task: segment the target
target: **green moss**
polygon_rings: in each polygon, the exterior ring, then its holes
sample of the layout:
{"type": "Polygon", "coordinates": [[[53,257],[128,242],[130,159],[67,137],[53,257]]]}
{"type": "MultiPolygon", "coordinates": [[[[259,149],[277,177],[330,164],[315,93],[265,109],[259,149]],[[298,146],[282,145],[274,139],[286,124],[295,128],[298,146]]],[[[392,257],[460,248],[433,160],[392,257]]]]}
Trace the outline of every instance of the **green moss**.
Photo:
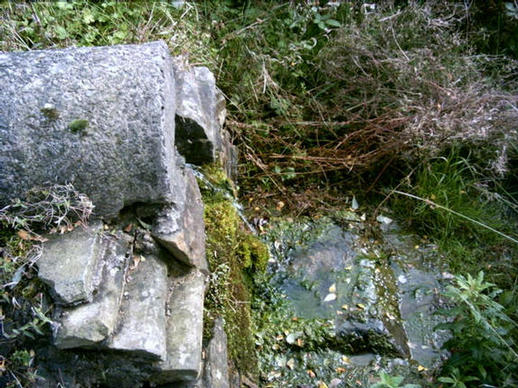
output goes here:
{"type": "Polygon", "coordinates": [[[74,133],[78,133],[77,132],[83,133],[88,126],[89,124],[88,120],[80,119],[76,119],[78,120],[74,120],[69,124],[68,128],[74,133]]]}
{"type": "Polygon", "coordinates": [[[264,272],[268,263],[269,255],[268,249],[264,243],[259,240],[256,236],[244,233],[241,236],[239,248],[239,253],[242,260],[243,268],[250,269],[255,272],[264,272]]]}
{"type": "MultiPolygon", "coordinates": [[[[254,375],[257,373],[257,360],[255,350],[255,342],[253,338],[250,304],[251,298],[251,276],[257,271],[264,271],[268,258],[268,249],[259,239],[246,231],[242,222],[228,195],[221,191],[212,189],[203,182],[199,182],[205,205],[204,215],[207,237],[207,257],[212,274],[206,301],[206,338],[208,337],[213,320],[220,315],[225,319],[225,328],[228,338],[228,349],[230,357],[240,371],[254,375]]],[[[223,171],[219,168],[212,166],[205,169],[206,178],[212,185],[225,189],[229,182],[223,171]]]]}

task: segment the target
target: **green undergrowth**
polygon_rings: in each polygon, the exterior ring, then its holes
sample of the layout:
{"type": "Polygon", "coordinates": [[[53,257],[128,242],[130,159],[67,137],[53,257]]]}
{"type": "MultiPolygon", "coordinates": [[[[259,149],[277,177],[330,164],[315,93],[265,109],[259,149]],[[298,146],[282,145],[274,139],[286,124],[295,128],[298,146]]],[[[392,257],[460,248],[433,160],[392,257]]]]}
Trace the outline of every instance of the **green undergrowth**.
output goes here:
{"type": "Polygon", "coordinates": [[[240,372],[254,376],[258,373],[255,347],[252,329],[251,304],[253,292],[253,276],[264,271],[269,257],[267,248],[258,238],[247,231],[229,195],[228,189],[232,186],[222,170],[213,166],[205,166],[204,175],[207,181],[199,180],[205,208],[204,215],[207,239],[206,244],[206,249],[209,265],[212,272],[205,304],[205,338],[207,338],[213,321],[217,316],[222,316],[225,321],[225,328],[228,338],[228,351],[231,359],[240,372]]]}
{"type": "Polygon", "coordinates": [[[516,231],[516,201],[491,180],[486,178],[476,169],[468,156],[462,157],[458,150],[453,150],[443,156],[435,158],[421,165],[405,184],[399,186],[397,192],[392,194],[391,208],[399,219],[403,220],[409,230],[430,238],[437,244],[445,262],[455,274],[469,272],[476,275],[482,269],[490,274],[490,279],[505,287],[512,286],[517,279],[516,262],[516,252],[518,252],[518,235],[516,231]],[[411,198],[408,193],[416,197],[411,198]]]}
{"type": "Polygon", "coordinates": [[[36,187],[26,193],[24,200],[15,200],[0,210],[0,350],[0,386],[14,387],[33,386],[37,378],[37,355],[34,350],[39,344],[47,342],[51,335],[50,330],[52,306],[47,287],[38,279],[35,265],[41,254],[41,243],[45,241],[44,234],[70,231],[86,222],[93,208],[92,204],[86,196],[76,191],[72,185],[56,185],[48,187],[36,187]]]}

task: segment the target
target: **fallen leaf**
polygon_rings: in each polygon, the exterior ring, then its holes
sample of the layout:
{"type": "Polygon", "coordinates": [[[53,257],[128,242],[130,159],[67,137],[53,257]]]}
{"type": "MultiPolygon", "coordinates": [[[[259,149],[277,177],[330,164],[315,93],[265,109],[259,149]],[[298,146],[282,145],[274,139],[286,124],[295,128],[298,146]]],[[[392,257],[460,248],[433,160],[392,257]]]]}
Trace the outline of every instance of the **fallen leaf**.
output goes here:
{"type": "Polygon", "coordinates": [[[335,370],[337,373],[342,374],[346,372],[346,369],[342,367],[337,367],[335,370]]]}
{"type": "Polygon", "coordinates": [[[134,225],[131,223],[129,224],[124,228],[124,232],[128,233],[131,232],[132,229],[134,225]]]}
{"type": "Polygon", "coordinates": [[[325,382],[319,381],[317,386],[319,387],[317,388],[328,388],[327,384],[325,382]]]}
{"type": "Polygon", "coordinates": [[[315,378],[316,376],[315,372],[309,369],[309,370],[306,371],[306,372],[310,378],[315,378]]]}
{"type": "Polygon", "coordinates": [[[329,288],[329,292],[332,293],[336,293],[336,285],[334,282],[329,288]]]}
{"type": "Polygon", "coordinates": [[[350,364],[350,360],[347,356],[343,355],[342,358],[342,362],[346,364],[350,364]]]}
{"type": "Polygon", "coordinates": [[[29,233],[27,231],[23,230],[19,230],[17,233],[18,237],[22,239],[23,240],[27,241],[31,239],[31,237],[29,233]]]}
{"type": "Polygon", "coordinates": [[[340,307],[344,310],[348,310],[349,308],[350,307],[346,304],[345,304],[340,307]]]}
{"type": "Polygon", "coordinates": [[[293,370],[295,366],[295,360],[292,358],[290,359],[286,362],[286,366],[291,370],[293,370]]]}
{"type": "Polygon", "coordinates": [[[365,305],[360,303],[359,302],[356,306],[360,309],[363,310],[365,309],[365,305]]]}
{"type": "Polygon", "coordinates": [[[428,370],[427,368],[421,365],[417,365],[419,366],[417,368],[419,372],[425,371],[428,370]]]}

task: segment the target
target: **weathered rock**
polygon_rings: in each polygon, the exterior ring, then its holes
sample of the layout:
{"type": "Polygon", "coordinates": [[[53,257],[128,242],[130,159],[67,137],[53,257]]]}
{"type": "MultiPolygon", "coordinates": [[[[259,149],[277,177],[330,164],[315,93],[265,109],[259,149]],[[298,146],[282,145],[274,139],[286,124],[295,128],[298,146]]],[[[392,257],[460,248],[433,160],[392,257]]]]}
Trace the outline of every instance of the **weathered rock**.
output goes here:
{"type": "Polygon", "coordinates": [[[174,70],[177,90],[176,145],[179,151],[186,159],[188,163],[199,165],[220,161],[231,177],[236,177],[231,173],[235,170],[237,155],[236,148],[231,144],[230,139],[223,129],[226,113],[224,96],[216,86],[213,74],[205,67],[191,67],[185,63],[184,58],[180,57],[174,61],[174,70]]]}
{"type": "Polygon", "coordinates": [[[121,308],[121,321],[115,334],[108,343],[109,349],[127,351],[164,360],[166,355],[166,325],[165,306],[167,295],[167,269],[165,263],[158,258],[150,255],[144,258],[140,257],[134,258],[129,270],[121,308]]]}
{"type": "Polygon", "coordinates": [[[103,275],[99,290],[92,303],[88,303],[65,311],[60,319],[60,325],[56,334],[55,344],[59,348],[63,349],[94,345],[106,339],[114,331],[119,313],[119,308],[123,290],[124,276],[127,265],[126,253],[129,245],[122,239],[117,239],[112,236],[104,236],[102,243],[104,248],[103,261],[103,275]]]}
{"type": "Polygon", "coordinates": [[[82,302],[91,301],[94,290],[96,286],[94,276],[97,270],[102,248],[101,243],[101,235],[102,223],[97,223],[87,227],[79,227],[67,234],[52,236],[50,240],[43,244],[42,255],[38,261],[39,277],[45,282],[51,286],[51,291],[60,303],[67,304],[74,304],[82,302]]]}
{"type": "Polygon", "coordinates": [[[156,378],[158,382],[193,381],[200,375],[201,366],[203,323],[203,307],[205,287],[205,275],[197,270],[193,270],[182,278],[172,279],[172,292],[169,298],[168,309],[170,313],[167,324],[167,359],[159,365],[160,370],[156,378]]]}
{"type": "Polygon", "coordinates": [[[77,190],[88,195],[94,204],[96,216],[114,216],[125,206],[136,202],[153,203],[164,203],[170,200],[172,187],[175,183],[174,166],[175,82],[168,48],[162,41],[147,44],[103,47],[88,47],[24,52],[0,53],[0,144],[0,206],[19,196],[34,186],[50,183],[72,183],[77,190]]]}
{"type": "Polygon", "coordinates": [[[208,271],[208,266],[205,254],[205,229],[203,217],[203,204],[199,188],[195,177],[191,168],[182,164],[178,169],[179,184],[176,187],[174,203],[164,208],[158,216],[151,234],[156,238],[159,243],[172,253],[175,258],[187,264],[198,268],[203,271],[208,271]]]}
{"type": "Polygon", "coordinates": [[[227,337],[223,325],[223,320],[219,318],[214,321],[214,327],[212,333],[212,338],[209,343],[206,350],[207,356],[204,369],[204,380],[207,388],[229,388],[228,358],[227,355],[227,337]]]}

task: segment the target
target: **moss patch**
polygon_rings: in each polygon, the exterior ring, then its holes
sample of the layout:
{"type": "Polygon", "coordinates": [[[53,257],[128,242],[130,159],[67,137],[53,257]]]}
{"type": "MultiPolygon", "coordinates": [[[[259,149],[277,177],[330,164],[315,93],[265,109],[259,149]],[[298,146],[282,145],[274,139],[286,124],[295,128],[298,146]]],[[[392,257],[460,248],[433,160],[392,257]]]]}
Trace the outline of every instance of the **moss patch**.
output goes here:
{"type": "Polygon", "coordinates": [[[255,345],[251,328],[251,279],[253,274],[258,271],[264,271],[268,258],[268,251],[265,245],[256,237],[246,231],[237,211],[234,207],[227,194],[231,185],[222,170],[213,166],[208,166],[204,170],[207,181],[200,184],[205,206],[204,216],[206,227],[207,238],[206,247],[207,257],[212,274],[206,301],[205,324],[205,337],[208,338],[213,319],[220,315],[225,319],[225,328],[228,338],[228,348],[230,357],[241,372],[257,375],[257,359],[255,351],[255,345]]]}

